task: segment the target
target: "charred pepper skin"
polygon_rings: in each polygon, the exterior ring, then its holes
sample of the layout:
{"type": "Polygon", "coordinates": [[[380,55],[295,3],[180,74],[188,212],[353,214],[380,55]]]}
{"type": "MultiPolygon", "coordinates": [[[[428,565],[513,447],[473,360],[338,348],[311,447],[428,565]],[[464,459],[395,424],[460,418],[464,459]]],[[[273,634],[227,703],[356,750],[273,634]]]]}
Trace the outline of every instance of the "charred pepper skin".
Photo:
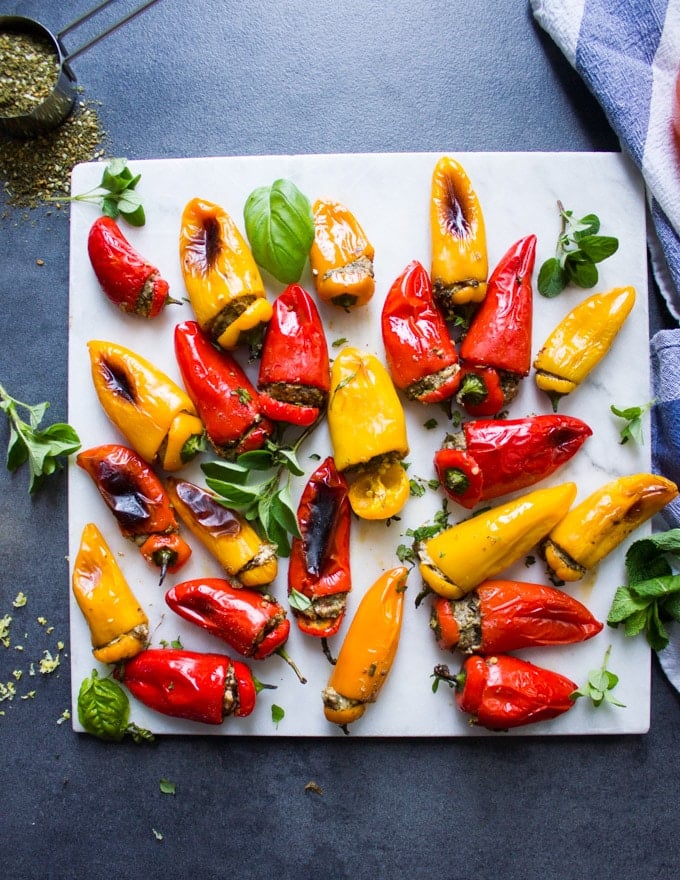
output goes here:
{"type": "Polygon", "coordinates": [[[246,717],[254,711],[257,691],[256,683],[246,665],[223,654],[194,652],[181,649],[150,649],[140,653],[114,670],[114,677],[126,686],[133,696],[152,710],[170,716],[207,724],[220,725],[227,716],[246,717]]]}
{"type": "Polygon", "coordinates": [[[93,270],[104,293],[113,304],[126,313],[148,318],[158,317],[166,304],[176,302],[169,297],[169,285],[155,266],[144,258],[128,241],[115,221],[109,217],[103,216],[95,220],[88,235],[88,253],[93,270]]]}
{"type": "Polygon", "coordinates": [[[175,472],[186,466],[202,447],[204,427],[189,396],[171,379],[142,356],[116,343],[100,340],[91,340],[88,344],[94,388],[101,405],[110,420],[137,453],[149,464],[159,464],[165,471],[175,472]]]}
{"type": "Polygon", "coordinates": [[[217,351],[195,321],[187,321],[176,325],[174,339],[176,359],[187,391],[204,424],[207,437],[217,454],[227,459],[234,459],[243,452],[260,449],[273,433],[273,425],[261,412],[258,392],[235,359],[227,351],[217,351]]]}
{"type": "Polygon", "coordinates": [[[398,566],[383,573],[365,593],[351,622],[327,685],[323,693],[324,713],[327,720],[344,728],[364,715],[368,704],[376,701],[392,667],[399,643],[403,617],[403,611],[408,569],[403,566],[398,566]]]}
{"type": "Polygon", "coordinates": [[[347,311],[368,303],[374,294],[375,289],[373,259],[374,249],[354,214],[344,205],[336,201],[320,199],[314,203],[312,211],[314,220],[315,235],[309,256],[316,293],[320,301],[347,311]]]}
{"type": "Polygon", "coordinates": [[[267,300],[261,274],[245,240],[231,216],[221,206],[196,197],[188,202],[182,214],[179,246],[182,275],[197,322],[210,340],[224,350],[233,350],[244,341],[250,341],[259,334],[272,315],[272,306],[267,300]]]}
{"type": "Polygon", "coordinates": [[[104,538],[95,523],[87,523],[83,530],[80,545],[74,564],[72,578],[72,588],[73,594],[90,630],[94,658],[103,663],[117,663],[138,654],[144,649],[148,640],[149,624],[148,618],[133,593],[104,538]]]}
{"type": "Polygon", "coordinates": [[[659,475],[642,473],[617,478],[603,485],[571,510],[550,532],[539,549],[553,575],[560,580],[569,582],[579,580],[627,538],[632,532],[657,513],[678,495],[678,488],[675,483],[659,475]]]}
{"type": "Polygon", "coordinates": [[[476,504],[527,488],[548,477],[573,457],[592,433],[590,427],[579,418],[550,414],[517,419],[477,420],[465,423],[458,434],[447,436],[441,449],[434,454],[434,467],[441,485],[448,497],[465,508],[472,509],[476,504]]]}
{"type": "Polygon", "coordinates": [[[261,356],[258,381],[260,411],[270,420],[305,427],[312,425],[326,409],[330,384],[330,370],[328,348],[324,328],[317,308],[309,294],[299,284],[290,284],[274,302],[272,318],[267,325],[261,356]]]}
{"type": "Polygon", "coordinates": [[[447,651],[458,651],[465,654],[497,654],[533,647],[574,644],[590,639],[602,630],[603,626],[581,602],[558,588],[532,583],[500,579],[486,581],[462,599],[454,601],[437,595],[432,602],[430,624],[440,648],[447,651]]]}
{"type": "Polygon", "coordinates": [[[443,156],[437,162],[432,174],[430,205],[430,221],[432,260],[430,272],[435,300],[447,320],[468,319],[487,295],[488,261],[485,222],[479,199],[465,170],[459,162],[448,156],[443,156]]]}
{"type": "MultiPolygon", "coordinates": [[[[514,243],[503,256],[489,278],[487,294],[474,316],[460,347],[461,362],[464,366],[496,372],[503,392],[503,406],[508,404],[517,394],[520,380],[528,375],[531,369],[531,352],[533,317],[533,298],[532,275],[535,262],[536,236],[531,234],[514,243]]],[[[467,384],[463,381],[457,399],[465,408],[469,402],[477,408],[475,414],[479,414],[479,395],[469,393],[467,384]]]]}
{"type": "Polygon", "coordinates": [[[144,558],[159,568],[161,586],[167,572],[176,572],[186,563],[191,554],[191,549],[178,533],[179,526],[166,491],[161,481],[151,467],[133,450],[118,444],[107,444],[82,451],[76,458],[76,462],[92,479],[99,493],[116,520],[122,535],[137,543],[144,558]]]}
{"type": "Polygon", "coordinates": [[[434,303],[430,278],[422,264],[415,259],[408,265],[389,290],[382,309],[381,326],[388,368],[395,385],[405,393],[408,398],[427,404],[440,402],[450,397],[457,391],[460,379],[460,369],[456,350],[441,312],[434,303]]]}
{"type": "Polygon", "coordinates": [[[221,504],[212,493],[188,481],[169,478],[166,483],[166,488],[174,508],[181,520],[189,530],[218,561],[229,577],[234,578],[244,586],[257,588],[268,586],[277,576],[278,566],[274,545],[262,540],[245,518],[221,504]]]}
{"type": "Polygon", "coordinates": [[[305,634],[320,638],[335,636],[341,626],[345,615],[347,597],[352,587],[350,560],[351,512],[346,479],[337,470],[333,459],[330,455],[316,469],[305,486],[297,510],[297,520],[301,537],[293,537],[288,570],[288,595],[294,590],[310,599],[310,608],[304,611],[292,608],[298,627],[305,634]]]}

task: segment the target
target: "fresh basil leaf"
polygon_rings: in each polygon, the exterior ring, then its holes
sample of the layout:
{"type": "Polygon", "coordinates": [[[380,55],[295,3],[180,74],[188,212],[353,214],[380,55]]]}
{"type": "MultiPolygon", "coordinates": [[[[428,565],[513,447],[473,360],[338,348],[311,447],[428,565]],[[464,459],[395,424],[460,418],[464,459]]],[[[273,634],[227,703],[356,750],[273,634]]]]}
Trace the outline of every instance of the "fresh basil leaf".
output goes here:
{"type": "Polygon", "coordinates": [[[110,741],[122,741],[128,726],[130,705],[128,697],[120,685],[112,679],[99,677],[96,669],[93,669],[91,677],[83,680],[80,687],[77,702],[78,719],[87,732],[103,740],[110,741]]]}
{"type": "Polygon", "coordinates": [[[272,470],[274,463],[272,453],[265,448],[260,450],[255,450],[243,453],[238,456],[238,464],[248,470],[256,470],[263,471],[272,470]]]}
{"type": "Polygon", "coordinates": [[[222,480],[226,482],[235,482],[239,483],[246,479],[249,472],[248,468],[238,462],[224,461],[211,461],[201,464],[201,469],[205,475],[218,480],[222,480]]]}
{"type": "Polygon", "coordinates": [[[304,612],[310,609],[312,605],[312,600],[299,591],[293,588],[289,595],[289,603],[290,607],[296,610],[304,612]]]}
{"type": "Polygon", "coordinates": [[[285,486],[272,497],[271,508],[272,514],[276,520],[287,532],[296,537],[300,537],[300,533],[296,513],[293,507],[288,487],[285,486]]]}
{"type": "Polygon", "coordinates": [[[305,472],[298,462],[297,457],[294,450],[286,448],[279,448],[277,455],[279,459],[290,473],[296,476],[303,476],[305,472]]]}

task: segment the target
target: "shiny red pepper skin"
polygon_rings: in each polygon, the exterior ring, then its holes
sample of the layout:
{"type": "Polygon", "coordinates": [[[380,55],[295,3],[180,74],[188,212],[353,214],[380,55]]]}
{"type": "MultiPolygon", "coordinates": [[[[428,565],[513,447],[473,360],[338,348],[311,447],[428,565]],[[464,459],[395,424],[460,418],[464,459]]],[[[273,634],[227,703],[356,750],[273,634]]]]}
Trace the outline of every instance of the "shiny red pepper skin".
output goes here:
{"type": "Polygon", "coordinates": [[[603,626],[583,604],[567,593],[554,587],[511,580],[488,580],[461,600],[451,600],[437,595],[432,602],[430,623],[441,649],[471,654],[497,654],[532,647],[573,644],[588,640],[600,632],[603,626]]]}
{"type": "Polygon", "coordinates": [[[577,684],[560,674],[507,654],[499,654],[483,657],[474,654],[465,661],[457,686],[456,701],[460,710],[471,715],[476,723],[490,730],[505,730],[554,718],[568,711],[575,703],[569,696],[578,688],[577,684]]]}
{"type": "Polygon", "coordinates": [[[167,571],[174,572],[180,569],[191,555],[191,547],[178,535],[179,525],[165,488],[153,469],[133,450],[118,444],[106,444],[80,452],[76,458],[76,463],[89,474],[105,503],[116,519],[122,535],[137,542],[145,559],[161,569],[161,584],[167,571]]]}
{"type": "MultiPolygon", "coordinates": [[[[535,260],[536,236],[531,234],[514,243],[502,258],[489,279],[486,296],[476,313],[460,347],[461,364],[471,367],[483,367],[497,372],[504,389],[504,404],[508,403],[516,392],[519,380],[530,373],[533,314],[533,299],[532,276],[535,260]],[[512,381],[503,383],[503,377],[512,381]]],[[[470,414],[492,415],[500,411],[499,407],[483,411],[470,414]]],[[[463,381],[458,402],[467,407],[463,381]]]]}
{"type": "Polygon", "coordinates": [[[166,715],[218,726],[229,715],[244,717],[252,713],[255,705],[257,686],[247,666],[222,654],[193,652],[182,649],[147,649],[114,670],[114,677],[125,685],[135,698],[151,709],[166,715]]]}
{"type": "Polygon", "coordinates": [[[290,284],[273,303],[273,315],[268,323],[262,349],[258,381],[260,396],[260,408],[263,414],[274,421],[307,427],[315,421],[326,406],[330,385],[330,371],[328,349],[324,328],[316,305],[308,293],[299,284],[290,284]]]}
{"type": "Polygon", "coordinates": [[[177,325],[175,329],[175,353],[185,387],[205,426],[207,436],[219,456],[232,459],[244,452],[261,448],[272,434],[273,424],[261,413],[258,393],[236,360],[228,352],[219,351],[214,347],[195,321],[187,321],[177,325]]]}
{"type": "Polygon", "coordinates": [[[351,509],[348,496],[348,486],[344,476],[337,471],[333,458],[329,456],[322,462],[309,479],[302,493],[297,512],[297,518],[301,536],[293,538],[288,573],[288,594],[294,590],[302,594],[312,602],[311,615],[293,609],[299,629],[306,634],[323,638],[332,636],[339,630],[344,616],[344,604],[334,617],[315,616],[314,604],[330,596],[346,596],[351,590],[350,549],[351,509]]]}
{"type": "Polygon", "coordinates": [[[178,615],[202,628],[228,644],[240,655],[247,658],[264,659],[285,646],[290,630],[290,623],[282,606],[273,598],[259,591],[246,588],[236,588],[223,578],[200,578],[182,582],[168,590],[165,597],[167,605],[178,615]]]}
{"type": "Polygon", "coordinates": [[[462,427],[462,434],[446,440],[443,447],[434,454],[434,466],[439,480],[447,495],[462,506],[470,509],[478,503],[532,486],[547,477],[572,458],[592,433],[590,427],[579,418],[549,414],[517,419],[478,420],[465,423],[462,427]]]}
{"type": "Polygon", "coordinates": [[[388,292],[382,309],[381,324],[387,364],[394,383],[410,398],[425,404],[436,403],[451,397],[458,388],[460,377],[457,353],[444,319],[434,302],[430,276],[419,261],[410,262],[388,292]]]}
{"type": "Polygon", "coordinates": [[[88,252],[94,272],[107,298],[124,312],[151,318],[158,316],[168,302],[173,302],[169,297],[169,285],[161,276],[159,270],[134,249],[112,218],[101,216],[93,224],[88,235],[88,252]]]}

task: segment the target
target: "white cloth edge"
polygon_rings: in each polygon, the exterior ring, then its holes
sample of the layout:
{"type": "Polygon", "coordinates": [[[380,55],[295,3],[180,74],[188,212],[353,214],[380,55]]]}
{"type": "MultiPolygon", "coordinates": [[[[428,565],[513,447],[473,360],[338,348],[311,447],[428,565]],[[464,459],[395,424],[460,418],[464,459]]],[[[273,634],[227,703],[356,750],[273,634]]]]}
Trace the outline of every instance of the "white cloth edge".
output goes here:
{"type": "Polygon", "coordinates": [[[559,47],[571,65],[575,68],[576,58],[576,51],[583,13],[586,0],[574,0],[574,2],[562,4],[559,9],[553,8],[550,12],[546,12],[544,0],[530,0],[534,15],[539,24],[549,33],[554,41],[559,47]]]}

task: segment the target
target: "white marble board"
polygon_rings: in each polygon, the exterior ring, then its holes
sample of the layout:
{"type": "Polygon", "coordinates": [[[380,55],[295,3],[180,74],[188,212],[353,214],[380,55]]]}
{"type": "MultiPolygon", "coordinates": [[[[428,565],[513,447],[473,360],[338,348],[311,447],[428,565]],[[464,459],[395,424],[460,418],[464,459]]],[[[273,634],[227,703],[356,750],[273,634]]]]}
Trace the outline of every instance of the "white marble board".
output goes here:
{"type": "MultiPolygon", "coordinates": [[[[514,241],[533,231],[538,237],[536,268],[553,253],[559,226],[557,199],[580,215],[593,212],[602,218],[603,232],[619,237],[619,252],[600,266],[599,291],[630,284],[638,291],[636,306],[606,359],[577,392],[561,403],[560,412],[583,418],[595,431],[578,455],[546,483],[575,480],[579,500],[616,475],[650,470],[649,425],[645,424],[645,445],[619,445],[620,421],[610,413],[610,405],[633,406],[649,401],[647,287],[644,194],[638,174],[623,156],[611,153],[450,153],[467,169],[485,213],[491,269],[514,241]]],[[[147,224],[138,230],[121,224],[131,243],[159,267],[177,299],[185,297],[178,257],[180,212],[195,195],[222,204],[243,230],[242,209],[251,190],[287,176],[311,199],[326,196],[345,203],[357,216],[375,247],[376,294],[370,304],[349,314],[320,305],[329,344],[343,338],[384,358],[379,321],[384,295],[410,260],[430,261],[428,208],[432,168],[441,154],[302,155],[130,161],[132,170],[143,174],[138,188],[147,212],[147,224]]],[[[643,733],[648,729],[650,710],[650,653],[643,638],[626,639],[621,631],[606,627],[593,641],[574,646],[520,652],[530,660],[566,674],[580,684],[612,644],[610,667],[621,677],[616,693],[625,708],[606,706],[596,709],[584,699],[559,719],[495,735],[474,726],[456,709],[453,690],[443,686],[433,694],[430,677],[435,663],[444,662],[457,669],[461,657],[440,652],[429,629],[429,604],[413,605],[421,585],[416,569],[410,573],[401,643],[392,672],[378,700],[351,729],[350,736],[494,736],[643,733]]],[[[102,412],[92,386],[86,342],[100,337],[132,347],[180,382],[173,352],[173,325],[193,317],[189,303],[169,307],[153,322],[124,315],[109,303],[100,290],[87,257],[86,237],[99,209],[74,202],[71,217],[69,387],[69,419],[81,436],[83,449],[109,442],[124,442],[102,412]]],[[[331,669],[317,641],[301,635],[293,624],[287,649],[309,680],[304,686],[280,657],[250,663],[259,678],[278,686],[261,694],[254,714],[215,727],[165,718],[132,701],[132,720],[158,733],[285,736],[344,736],[323,717],[320,696],[331,669]],[[274,724],[271,711],[273,703],[285,710],[283,719],[274,724]]],[[[75,557],[84,523],[96,521],[119,560],[122,570],[149,615],[153,645],[179,638],[186,649],[229,651],[227,647],[167,610],[155,573],[143,561],[134,545],[122,538],[89,477],[73,463],[69,475],[69,537],[71,562],[75,557]]],[[[428,522],[441,505],[441,495],[429,489],[423,497],[410,499],[398,523],[354,521],[352,543],[353,590],[343,631],[330,642],[335,653],[362,593],[383,570],[397,564],[396,547],[409,541],[404,532],[428,522]]],[[[432,457],[449,426],[441,409],[405,402],[410,445],[410,476],[432,479],[432,457]],[[427,430],[423,424],[434,416],[439,427],[427,430]]],[[[623,557],[632,537],[583,582],[566,588],[604,621],[616,587],[624,581],[623,557]]],[[[80,731],[75,706],[79,685],[94,667],[87,627],[71,596],[71,658],[74,728],[80,731]]],[[[534,352],[572,305],[591,292],[570,289],[551,301],[535,293],[534,352]]],[[[510,411],[512,418],[550,411],[550,403],[528,377],[510,411]]],[[[221,573],[217,563],[195,545],[192,561],[165,584],[221,573]]],[[[101,179],[102,165],[90,162],[74,168],[73,194],[93,188],[101,179]]],[[[310,475],[318,462],[308,455],[331,453],[324,424],[302,450],[301,460],[310,475]]],[[[522,562],[506,573],[519,579],[546,582],[542,563],[527,567],[522,562]]],[[[287,563],[283,560],[271,591],[285,603],[287,563]]],[[[267,290],[272,300],[284,287],[265,273],[267,290]]],[[[203,478],[196,462],[183,474],[198,483],[203,478]]],[[[310,292],[314,290],[308,268],[300,281],[310,292]]],[[[468,514],[452,504],[452,522],[468,514]]],[[[296,502],[306,480],[300,477],[295,484],[296,502]]]]}

